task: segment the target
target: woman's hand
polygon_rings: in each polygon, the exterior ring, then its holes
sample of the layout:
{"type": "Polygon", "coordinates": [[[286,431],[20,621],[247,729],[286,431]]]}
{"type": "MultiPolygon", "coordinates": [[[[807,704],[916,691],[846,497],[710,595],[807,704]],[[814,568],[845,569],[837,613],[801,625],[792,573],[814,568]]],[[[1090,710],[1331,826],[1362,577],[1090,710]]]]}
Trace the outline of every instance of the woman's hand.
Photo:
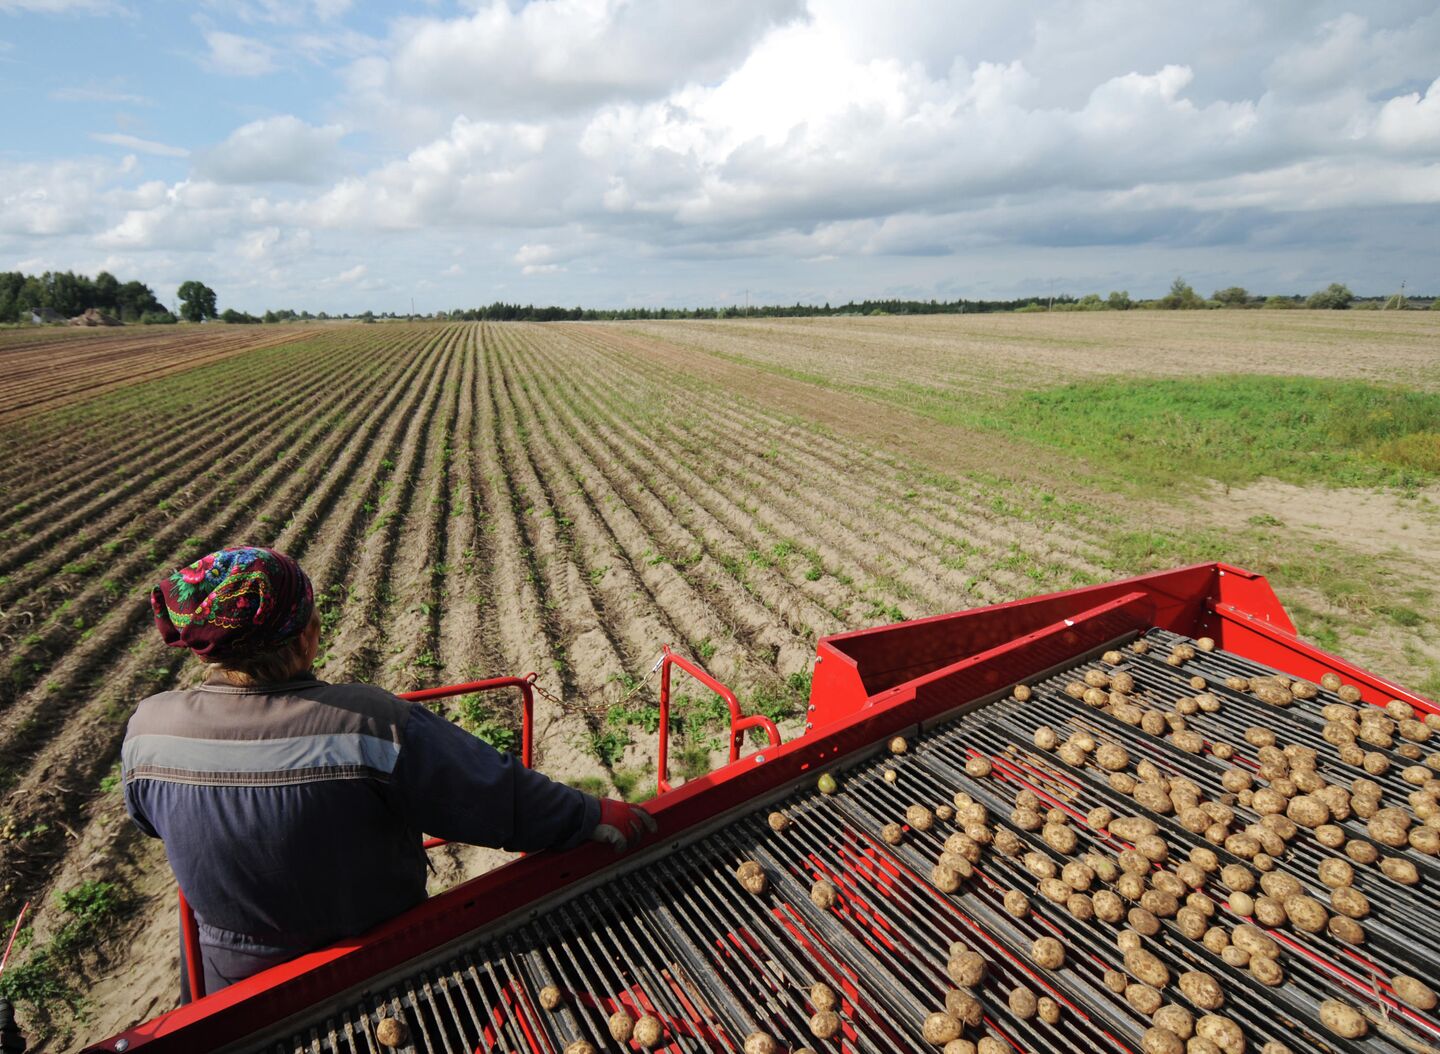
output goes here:
{"type": "Polygon", "coordinates": [[[618,800],[605,798],[600,800],[600,820],[590,837],[594,841],[599,841],[612,846],[616,853],[622,853],[638,844],[646,835],[655,833],[657,825],[653,817],[641,807],[618,800]]]}

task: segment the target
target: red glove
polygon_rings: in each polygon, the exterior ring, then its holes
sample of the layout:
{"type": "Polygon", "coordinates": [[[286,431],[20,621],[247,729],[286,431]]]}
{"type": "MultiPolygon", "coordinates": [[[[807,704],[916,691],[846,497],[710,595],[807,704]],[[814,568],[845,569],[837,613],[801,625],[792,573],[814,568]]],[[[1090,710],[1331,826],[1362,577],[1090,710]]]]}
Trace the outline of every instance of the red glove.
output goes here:
{"type": "Polygon", "coordinates": [[[600,800],[600,821],[590,836],[592,840],[608,844],[619,854],[634,846],[647,834],[653,834],[657,829],[656,821],[649,813],[640,807],[623,801],[605,798],[600,800]]]}

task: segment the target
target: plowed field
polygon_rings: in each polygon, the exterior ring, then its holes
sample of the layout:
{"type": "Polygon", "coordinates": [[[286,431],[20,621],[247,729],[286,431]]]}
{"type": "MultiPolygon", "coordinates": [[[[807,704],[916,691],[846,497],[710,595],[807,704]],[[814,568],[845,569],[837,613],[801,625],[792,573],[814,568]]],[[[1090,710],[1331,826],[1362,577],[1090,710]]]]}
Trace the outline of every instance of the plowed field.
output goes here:
{"type": "MultiPolygon", "coordinates": [[[[22,962],[57,986],[21,1002],[32,1023],[48,1005],[58,1050],[168,1008],[176,991],[173,883],[161,852],[129,828],[114,783],[123,726],[138,699],[195,674],[153,631],[145,598],[158,573],[228,543],[275,545],[300,559],[322,592],[322,676],[404,689],[532,670],[539,674],[537,765],[594,791],[640,798],[654,782],[654,686],[646,678],[664,642],[692,655],[791,735],[801,730],[816,636],[1048,591],[1201,556],[1189,531],[1200,524],[1273,575],[1312,627],[1343,637],[1335,644],[1403,681],[1429,669],[1431,600],[1407,600],[1416,617],[1353,634],[1355,609],[1314,572],[1351,559],[1342,521],[1293,538],[1267,536],[1238,510],[1192,489],[1173,498],[1105,489],[1076,457],[925,412],[939,386],[966,394],[1043,384],[1066,370],[1125,374],[1143,368],[1140,327],[1173,322],[1120,319],[1120,336],[1082,319],[1017,318],[654,325],[396,325],[324,328],[278,347],[220,347],[156,377],[156,354],[106,334],[83,341],[85,355],[113,345],[115,371],[86,358],[109,391],[77,400],[85,373],[53,345],[7,351],[39,369],[43,353],[69,405],[50,410],[30,397],[38,375],[0,390],[0,921],[32,897],[39,909],[22,962]],[[44,951],[83,915],[93,939],[44,963],[44,951]],[[114,897],[89,914],[55,895],[99,883],[114,897]],[[67,983],[87,992],[83,1025],[65,1009],[67,983]],[[1084,354],[1055,351],[1062,338],[1086,343],[1084,354]]],[[[722,725],[713,705],[693,689],[682,702],[671,762],[676,782],[721,760],[722,725]]],[[[498,696],[449,702],[454,718],[503,748],[518,744],[514,706],[498,696]]],[[[1430,334],[1401,326],[1366,343],[1367,361],[1389,360],[1423,388],[1435,361],[1413,348],[1430,334]]],[[[1420,549],[1382,560],[1385,571],[1428,589],[1436,554],[1420,549]]],[[[451,849],[434,881],[438,887],[493,863],[499,854],[451,849]]],[[[1316,337],[1310,321],[1272,337],[1263,354],[1283,362],[1316,337]]],[[[1359,369],[1357,355],[1334,354],[1336,369],[1359,369]]],[[[1216,360],[1192,353],[1193,372],[1215,369],[1216,360]]],[[[1160,341],[1191,341],[1180,330],[1154,330],[1160,341]]],[[[1435,538],[1422,509],[1416,537],[1435,538]]]]}

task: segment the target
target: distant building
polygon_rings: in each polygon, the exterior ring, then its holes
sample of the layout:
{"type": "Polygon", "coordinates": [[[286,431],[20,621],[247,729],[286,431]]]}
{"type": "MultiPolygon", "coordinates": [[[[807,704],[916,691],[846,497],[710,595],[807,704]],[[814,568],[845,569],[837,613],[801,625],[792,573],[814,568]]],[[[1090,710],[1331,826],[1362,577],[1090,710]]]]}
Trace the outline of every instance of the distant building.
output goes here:
{"type": "Polygon", "coordinates": [[[48,307],[37,308],[30,311],[30,322],[34,324],[40,324],[63,323],[67,321],[64,316],[48,307]]]}
{"type": "Polygon", "coordinates": [[[67,321],[70,326],[96,327],[122,326],[123,322],[93,307],[67,321]]]}

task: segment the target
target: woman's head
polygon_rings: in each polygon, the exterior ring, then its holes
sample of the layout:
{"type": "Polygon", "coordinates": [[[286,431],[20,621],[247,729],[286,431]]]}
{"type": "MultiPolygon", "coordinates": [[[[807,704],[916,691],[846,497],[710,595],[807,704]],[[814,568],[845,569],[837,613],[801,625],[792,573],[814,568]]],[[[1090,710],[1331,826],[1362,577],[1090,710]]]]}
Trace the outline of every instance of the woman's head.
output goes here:
{"type": "Polygon", "coordinates": [[[303,672],[314,658],[319,629],[311,582],[295,560],[274,550],[252,547],[222,549],[168,575],[153,589],[151,600],[157,628],[168,645],[188,648],[203,660],[219,667],[236,683],[276,683],[303,672]]]}

